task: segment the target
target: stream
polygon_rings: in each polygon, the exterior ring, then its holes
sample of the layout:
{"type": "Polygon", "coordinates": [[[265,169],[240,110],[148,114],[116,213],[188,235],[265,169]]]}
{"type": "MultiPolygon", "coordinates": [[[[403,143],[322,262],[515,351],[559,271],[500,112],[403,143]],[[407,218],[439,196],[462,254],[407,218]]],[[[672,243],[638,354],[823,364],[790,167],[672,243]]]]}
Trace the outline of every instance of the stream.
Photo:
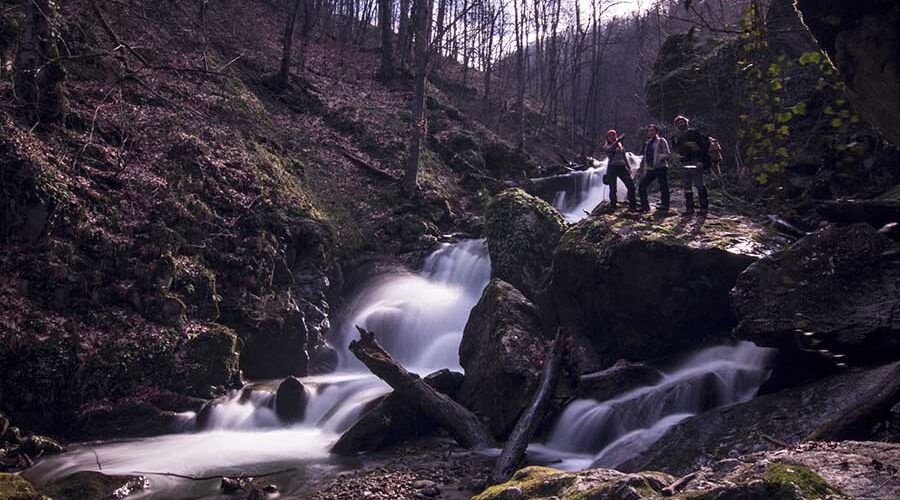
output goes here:
{"type": "MultiPolygon", "coordinates": [[[[444,367],[460,371],[458,350],[467,318],[490,278],[490,261],[484,240],[465,240],[441,246],[425,260],[421,272],[398,270],[371,278],[340,312],[330,340],[340,354],[336,373],[303,378],[309,397],[305,421],[292,425],[283,424],[274,413],[273,391],[279,381],[251,383],[210,410],[203,432],[195,430],[196,414],[183,413],[184,429],[178,433],[148,438],[72,445],[67,453],[42,460],[24,475],[39,485],[82,470],[97,470],[99,462],[105,474],[134,474],[164,472],[195,476],[257,474],[292,467],[297,471],[270,478],[284,493],[299,492],[305,479],[342,466],[327,453],[340,434],[355,422],[370,402],[389,391],[387,385],[372,375],[347,350],[348,343],[358,336],[355,324],[379,333],[378,341],[409,370],[424,375],[444,367]]],[[[639,388],[608,401],[577,400],[567,405],[544,442],[531,444],[530,458],[572,470],[596,465],[614,467],[648,447],[676,423],[701,411],[750,399],[768,374],[769,351],[747,343],[703,349],[670,368],[662,367],[664,380],[653,386],[639,388]]],[[[582,172],[571,172],[572,189],[556,194],[552,201],[570,223],[579,220],[608,195],[601,181],[606,165],[601,162],[582,172]]],[[[227,498],[218,493],[219,480],[193,481],[151,474],[151,488],[131,498],[227,498]]],[[[640,158],[629,155],[634,170],[640,158]]]]}

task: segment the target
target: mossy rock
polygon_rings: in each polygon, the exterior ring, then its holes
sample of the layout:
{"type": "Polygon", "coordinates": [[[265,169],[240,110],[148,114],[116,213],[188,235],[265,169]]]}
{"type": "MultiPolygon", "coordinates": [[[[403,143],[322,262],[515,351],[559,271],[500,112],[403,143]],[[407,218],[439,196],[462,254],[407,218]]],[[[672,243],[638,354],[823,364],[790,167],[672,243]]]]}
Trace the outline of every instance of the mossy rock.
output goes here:
{"type": "Polygon", "coordinates": [[[487,206],[485,230],[492,266],[492,277],[499,278],[511,284],[528,297],[533,297],[535,292],[547,278],[554,251],[567,227],[560,213],[545,201],[515,187],[502,192],[493,198],[487,206]]]}
{"type": "Polygon", "coordinates": [[[41,489],[55,500],[105,500],[115,498],[124,498],[132,494],[143,490],[149,487],[149,480],[142,476],[129,476],[107,475],[98,472],[88,471],[82,471],[52,482],[41,489]]]}
{"type": "Polygon", "coordinates": [[[817,473],[808,468],[802,466],[773,462],[768,465],[764,479],[772,491],[772,498],[778,500],[799,500],[829,498],[839,499],[851,498],[839,489],[832,486],[817,473]]]}
{"type": "Polygon", "coordinates": [[[37,492],[31,484],[24,478],[16,474],[0,473],[0,500],[51,500],[45,496],[37,492]]]}
{"type": "Polygon", "coordinates": [[[658,472],[645,472],[634,474],[627,474],[609,469],[595,469],[576,472],[565,472],[550,468],[533,466],[519,470],[508,482],[493,486],[473,498],[473,500],[517,500],[547,498],[557,498],[563,500],[635,500],[661,498],[663,489],[675,481],[674,477],[658,472]]]}
{"type": "Polygon", "coordinates": [[[236,380],[239,371],[238,336],[233,330],[220,324],[212,323],[205,326],[203,330],[191,337],[186,346],[186,361],[190,364],[189,375],[189,383],[192,387],[225,386],[236,380]]]}

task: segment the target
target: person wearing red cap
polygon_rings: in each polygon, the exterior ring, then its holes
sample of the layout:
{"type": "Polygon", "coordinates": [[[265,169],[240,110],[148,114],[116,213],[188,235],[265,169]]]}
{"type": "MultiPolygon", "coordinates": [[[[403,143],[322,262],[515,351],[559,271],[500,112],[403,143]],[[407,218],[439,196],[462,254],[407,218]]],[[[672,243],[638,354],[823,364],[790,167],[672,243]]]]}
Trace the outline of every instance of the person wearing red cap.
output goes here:
{"type": "Polygon", "coordinates": [[[606,137],[601,147],[602,152],[606,154],[608,161],[606,174],[603,181],[609,186],[609,210],[614,211],[617,207],[617,179],[621,179],[627,190],[627,195],[629,206],[629,210],[633,211],[637,210],[635,191],[635,187],[628,168],[625,149],[622,143],[624,136],[619,137],[616,131],[611,129],[607,132],[606,137]]]}

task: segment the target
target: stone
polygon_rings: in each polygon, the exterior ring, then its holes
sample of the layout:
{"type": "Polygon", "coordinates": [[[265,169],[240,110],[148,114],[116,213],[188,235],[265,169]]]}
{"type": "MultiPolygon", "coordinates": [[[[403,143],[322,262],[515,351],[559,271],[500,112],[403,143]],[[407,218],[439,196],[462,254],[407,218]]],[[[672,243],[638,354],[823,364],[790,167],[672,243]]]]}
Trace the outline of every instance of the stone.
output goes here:
{"type": "Polygon", "coordinates": [[[39,493],[26,479],[19,475],[6,473],[0,473],[0,500],[52,500],[47,497],[39,493]]]}
{"type": "Polygon", "coordinates": [[[264,319],[256,325],[246,325],[245,332],[241,335],[245,343],[240,354],[240,366],[247,378],[251,380],[273,379],[289,376],[303,377],[307,375],[308,357],[307,345],[308,331],[304,316],[293,297],[288,294],[280,294],[263,300],[259,313],[264,319]]]}
{"type": "Polygon", "coordinates": [[[102,500],[126,498],[130,495],[148,489],[151,482],[144,476],[109,475],[98,472],[90,471],[82,471],[51,482],[42,488],[42,491],[50,496],[55,500],[102,500]]]}
{"type": "Polygon", "coordinates": [[[202,330],[191,337],[188,341],[185,348],[185,360],[190,365],[189,374],[189,384],[193,387],[222,386],[230,386],[239,380],[239,356],[237,350],[238,337],[236,333],[229,328],[219,324],[211,323],[204,326],[202,330]]]}
{"type": "Polygon", "coordinates": [[[534,297],[535,293],[543,284],[547,277],[554,250],[567,226],[558,211],[546,202],[517,188],[505,190],[493,198],[488,204],[485,222],[485,233],[492,265],[492,277],[505,281],[521,291],[526,297],[534,297]]]}
{"type": "Polygon", "coordinates": [[[722,217],[704,223],[703,232],[680,233],[677,224],[669,219],[637,222],[625,216],[592,216],[571,227],[562,238],[554,255],[551,279],[547,290],[539,302],[546,318],[558,318],[563,329],[580,333],[591,343],[606,367],[620,359],[632,361],[657,360],[696,347],[708,340],[727,338],[736,321],[729,304],[729,293],[739,275],[770,244],[766,230],[745,220],[722,217]]]}
{"type": "Polygon", "coordinates": [[[481,298],[470,314],[459,349],[460,363],[466,374],[458,399],[467,408],[484,417],[495,436],[504,437],[510,432],[522,410],[529,402],[532,394],[539,384],[543,360],[552,340],[543,333],[538,308],[513,286],[499,279],[492,279],[484,291],[481,298]]]}
{"type": "MultiPolygon", "coordinates": [[[[379,450],[414,437],[428,435],[438,428],[436,423],[430,418],[420,413],[396,394],[390,393],[379,400],[354,423],[339,439],[331,449],[331,453],[339,455],[348,455],[379,450]]],[[[427,383],[443,394],[455,399],[463,382],[464,376],[457,372],[443,369],[428,375],[424,379],[427,383]]]]}
{"type": "Polygon", "coordinates": [[[680,422],[649,448],[637,456],[617,467],[624,471],[659,470],[681,477],[701,467],[709,467],[720,460],[770,449],[772,445],[767,438],[786,443],[796,443],[804,440],[822,425],[857,404],[859,396],[881,386],[894,365],[892,364],[869,370],[848,372],[824,378],[810,384],[756,397],[748,402],[708,411],[680,422]]]}
{"type": "Polygon", "coordinates": [[[309,397],[306,389],[300,380],[292,376],[284,379],[278,386],[275,397],[275,411],[277,416],[282,420],[286,422],[301,422],[304,418],[309,397]]]}
{"type": "Polygon", "coordinates": [[[789,248],[753,264],[739,277],[730,297],[740,322],[735,329],[736,336],[764,346],[816,352],[838,364],[871,364],[900,359],[900,315],[895,313],[900,305],[900,259],[895,242],[865,223],[842,227],[830,227],[805,237],[789,248]]]}
{"type": "Polygon", "coordinates": [[[632,363],[625,360],[620,360],[610,368],[601,371],[582,375],[579,380],[577,391],[577,398],[588,398],[600,401],[606,401],[639,387],[653,385],[662,380],[663,375],[659,370],[642,363],[632,363]]]}
{"type": "Polygon", "coordinates": [[[797,0],[796,5],[803,18],[804,22],[846,82],[850,101],[865,119],[880,128],[891,142],[900,145],[900,116],[896,111],[900,106],[900,66],[896,56],[900,48],[900,6],[896,2],[884,1],[849,2],[838,0],[797,0]]]}

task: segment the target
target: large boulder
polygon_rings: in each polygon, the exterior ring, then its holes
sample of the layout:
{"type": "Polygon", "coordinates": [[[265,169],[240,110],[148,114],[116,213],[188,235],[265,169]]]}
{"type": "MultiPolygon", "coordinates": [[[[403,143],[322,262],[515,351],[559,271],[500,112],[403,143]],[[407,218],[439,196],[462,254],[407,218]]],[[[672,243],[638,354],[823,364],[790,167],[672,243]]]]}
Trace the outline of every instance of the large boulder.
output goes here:
{"type": "Polygon", "coordinates": [[[306,412],[306,408],[309,398],[306,388],[298,378],[291,376],[283,380],[278,386],[275,396],[275,411],[279,418],[287,422],[299,422],[304,419],[306,412]]]}
{"type": "Polygon", "coordinates": [[[820,427],[858,404],[860,394],[865,394],[883,385],[886,377],[891,373],[894,365],[887,365],[876,369],[847,373],[828,377],[811,384],[757,397],[748,402],[708,411],[679,423],[648,449],[617,467],[623,471],[660,470],[676,475],[684,475],[700,467],[711,466],[718,460],[771,449],[773,442],[796,443],[804,440],[820,427]]]}
{"type": "Polygon", "coordinates": [[[690,231],[672,218],[650,221],[614,216],[592,216],[580,222],[567,231],[561,240],[554,257],[551,281],[542,301],[545,316],[558,318],[564,328],[579,333],[588,338],[607,367],[620,358],[632,361],[659,359],[695,347],[709,338],[726,337],[736,322],[729,305],[728,294],[740,273],[761,254],[771,250],[773,244],[766,230],[741,217],[720,217],[701,222],[690,231]]]}
{"type": "Polygon", "coordinates": [[[897,112],[900,107],[900,59],[896,56],[900,50],[900,4],[891,0],[866,0],[851,2],[840,0],[797,0],[796,5],[805,23],[845,80],[851,102],[867,120],[878,126],[893,143],[900,144],[900,116],[897,112]]]}
{"type": "Polygon", "coordinates": [[[467,374],[459,395],[460,402],[469,409],[484,417],[495,435],[502,437],[509,433],[539,382],[543,360],[551,339],[544,335],[538,309],[513,286],[498,279],[493,279],[486,288],[480,300],[470,314],[459,349],[460,363],[467,374]]]}
{"type": "Polygon", "coordinates": [[[754,263],[738,279],[732,294],[732,300],[739,322],[735,331],[739,337],[766,346],[817,352],[845,363],[868,363],[888,361],[900,357],[900,264],[900,254],[894,241],[864,223],[843,227],[831,227],[803,238],[788,249],[754,263]]]}
{"type": "Polygon", "coordinates": [[[307,376],[308,353],[307,349],[308,329],[304,316],[294,298],[289,294],[280,294],[266,300],[261,308],[262,321],[254,325],[247,325],[245,345],[241,351],[240,366],[248,379],[269,379],[287,376],[307,376]]]}
{"type": "Polygon", "coordinates": [[[188,385],[196,390],[215,386],[227,386],[239,382],[239,358],[237,350],[238,337],[234,330],[218,324],[209,324],[192,333],[185,347],[185,361],[188,367],[188,385]]]}
{"type": "Polygon", "coordinates": [[[50,500],[48,497],[41,494],[24,478],[20,475],[7,473],[0,473],[0,500],[50,500]]]}
{"type": "Polygon", "coordinates": [[[493,486],[476,496],[474,500],[520,500],[546,498],[625,500],[657,499],[667,497],[698,500],[757,499],[811,500],[853,498],[897,498],[900,493],[900,483],[895,477],[900,464],[900,445],[891,443],[857,442],[808,443],[786,449],[763,452],[726,459],[695,471],[681,479],[659,472],[625,473],[608,469],[592,469],[576,472],[565,472],[546,467],[527,467],[518,471],[507,483],[493,486]]]}
{"type": "Polygon", "coordinates": [[[544,281],[551,263],[553,253],[565,229],[566,225],[559,212],[546,202],[520,189],[516,188],[504,191],[492,199],[487,208],[485,226],[485,233],[492,265],[492,277],[501,279],[511,284],[527,296],[534,297],[534,292],[544,281]]]}
{"type": "MultiPolygon", "coordinates": [[[[430,434],[437,428],[437,424],[429,417],[421,413],[400,396],[392,392],[381,399],[342,435],[332,448],[331,452],[338,455],[348,455],[379,450],[411,438],[430,434]]],[[[423,380],[439,392],[452,398],[456,397],[464,378],[462,374],[444,369],[427,375],[423,380]]]]}
{"type": "Polygon", "coordinates": [[[577,389],[577,397],[591,399],[598,401],[605,401],[640,387],[655,385],[663,379],[664,375],[657,369],[642,363],[632,363],[625,360],[619,360],[616,364],[604,370],[586,374],[580,377],[577,389]]]}

